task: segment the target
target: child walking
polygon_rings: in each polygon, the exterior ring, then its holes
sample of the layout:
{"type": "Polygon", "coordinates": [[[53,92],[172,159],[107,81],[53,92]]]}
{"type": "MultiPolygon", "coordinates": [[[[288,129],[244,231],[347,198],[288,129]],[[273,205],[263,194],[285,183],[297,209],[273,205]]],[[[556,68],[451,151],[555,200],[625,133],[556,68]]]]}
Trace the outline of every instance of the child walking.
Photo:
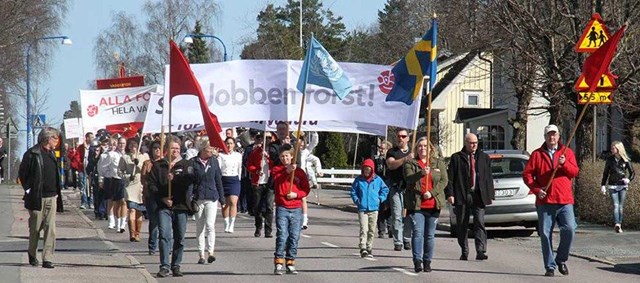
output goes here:
{"type": "Polygon", "coordinates": [[[361,257],[372,256],[372,245],[377,229],[377,225],[378,211],[381,203],[385,201],[389,192],[388,187],[382,179],[374,173],[374,163],[372,159],[367,159],[362,163],[361,175],[355,178],[351,190],[351,198],[358,208],[358,215],[360,226],[360,241],[359,245],[361,257]]]}
{"type": "Polygon", "coordinates": [[[297,255],[297,249],[302,223],[302,199],[307,196],[310,190],[309,183],[304,170],[297,168],[294,162],[292,162],[292,154],[290,146],[283,146],[279,152],[279,158],[282,165],[274,166],[271,171],[275,196],[276,212],[276,246],[274,256],[274,263],[275,267],[274,274],[281,275],[285,273],[285,265],[287,274],[296,274],[298,273],[295,267],[295,259],[297,255]],[[291,173],[294,177],[292,185],[290,182],[291,173]]]}

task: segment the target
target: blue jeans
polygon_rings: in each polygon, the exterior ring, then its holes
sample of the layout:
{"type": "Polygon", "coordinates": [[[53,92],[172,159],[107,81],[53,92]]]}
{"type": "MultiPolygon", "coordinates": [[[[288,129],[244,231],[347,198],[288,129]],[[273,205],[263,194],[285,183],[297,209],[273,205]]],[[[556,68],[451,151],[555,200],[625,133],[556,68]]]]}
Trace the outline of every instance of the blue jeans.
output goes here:
{"type": "Polygon", "coordinates": [[[187,219],[187,211],[173,211],[169,209],[162,209],[158,211],[158,218],[159,220],[158,225],[159,231],[160,269],[167,269],[180,266],[184,249],[184,240],[186,231],[187,219]],[[173,244],[171,261],[169,264],[169,257],[170,245],[173,240],[173,244]]]}
{"type": "Polygon", "coordinates": [[[93,199],[89,185],[87,182],[87,178],[84,172],[80,171],[78,173],[78,184],[77,184],[81,189],[81,206],[86,206],[93,205],[93,199]]]}
{"type": "Polygon", "coordinates": [[[422,210],[420,211],[416,211],[408,215],[413,227],[412,244],[412,253],[414,262],[430,262],[433,257],[433,253],[435,245],[435,233],[440,211],[428,210],[422,210]]]}
{"type": "Polygon", "coordinates": [[[570,250],[577,226],[575,219],[573,205],[569,204],[564,205],[558,204],[545,204],[537,207],[538,221],[538,231],[541,241],[541,245],[543,256],[544,265],[546,270],[555,270],[557,263],[565,263],[568,259],[570,250]],[[553,255],[553,246],[552,242],[553,230],[557,221],[560,232],[560,241],[555,259],[555,261],[553,255]]]}
{"type": "Polygon", "coordinates": [[[158,233],[159,235],[158,228],[158,214],[157,210],[158,206],[156,200],[152,197],[148,197],[150,198],[145,199],[145,206],[147,210],[148,226],[149,235],[148,244],[148,251],[156,251],[158,246],[158,233]]]}
{"type": "Polygon", "coordinates": [[[623,218],[623,208],[627,190],[625,189],[623,190],[609,190],[610,195],[612,199],[614,208],[614,220],[615,224],[622,224],[623,218]]]}
{"type": "Polygon", "coordinates": [[[275,258],[284,258],[294,260],[297,256],[297,250],[302,224],[301,222],[302,218],[302,209],[300,208],[290,209],[282,207],[276,207],[276,226],[277,230],[276,235],[276,249],[274,255],[275,258]]]}

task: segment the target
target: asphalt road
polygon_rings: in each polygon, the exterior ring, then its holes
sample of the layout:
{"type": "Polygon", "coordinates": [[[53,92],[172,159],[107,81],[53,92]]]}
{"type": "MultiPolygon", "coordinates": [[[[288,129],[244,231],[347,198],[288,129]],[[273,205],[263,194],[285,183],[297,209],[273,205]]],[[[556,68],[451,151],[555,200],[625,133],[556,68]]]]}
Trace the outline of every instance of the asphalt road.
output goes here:
{"type": "MultiPolygon", "coordinates": [[[[445,231],[437,231],[435,258],[432,264],[433,272],[414,274],[410,251],[395,252],[390,239],[375,239],[374,244],[374,257],[362,259],[358,254],[358,227],[356,214],[325,207],[310,205],[310,226],[301,239],[297,261],[298,275],[273,276],[273,260],[274,239],[253,238],[253,220],[246,213],[239,216],[234,234],[222,233],[222,217],[217,218],[216,260],[213,264],[197,265],[197,246],[195,238],[195,222],[189,220],[186,247],[182,267],[185,277],[179,278],[158,278],[158,282],[210,282],[221,280],[225,282],[391,282],[399,280],[406,282],[489,282],[538,282],[542,280],[556,281],[569,279],[573,282],[632,282],[638,280],[638,275],[604,264],[571,257],[568,263],[570,274],[566,279],[556,271],[556,278],[545,278],[537,236],[526,237],[510,230],[492,230],[488,244],[489,261],[459,261],[460,250],[455,239],[449,238],[445,231]]],[[[96,221],[97,226],[103,228],[106,239],[119,248],[118,252],[133,256],[154,276],[158,269],[159,257],[147,255],[146,243],[129,243],[127,234],[119,234],[106,228],[106,221],[96,221]]],[[[476,253],[472,250],[469,258],[474,259],[476,253]]]]}

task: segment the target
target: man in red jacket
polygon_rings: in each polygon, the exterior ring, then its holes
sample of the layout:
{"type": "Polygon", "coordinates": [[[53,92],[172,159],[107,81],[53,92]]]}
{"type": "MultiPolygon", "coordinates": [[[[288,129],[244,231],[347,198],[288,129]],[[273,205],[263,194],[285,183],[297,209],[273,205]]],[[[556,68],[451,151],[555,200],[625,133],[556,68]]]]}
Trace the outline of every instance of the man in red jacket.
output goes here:
{"type": "Polygon", "coordinates": [[[538,218],[538,232],[540,237],[544,264],[546,271],[545,276],[553,276],[556,266],[561,274],[568,276],[569,272],[566,263],[577,225],[575,219],[573,208],[574,201],[572,189],[572,179],[578,175],[579,171],[574,153],[572,150],[559,142],[560,138],[558,127],[554,125],[549,125],[544,128],[545,143],[532,153],[523,173],[523,179],[532,192],[538,196],[536,203],[538,218]],[[553,256],[552,237],[554,226],[557,221],[560,231],[560,241],[555,258],[553,256]],[[546,190],[555,167],[558,170],[546,190]]]}

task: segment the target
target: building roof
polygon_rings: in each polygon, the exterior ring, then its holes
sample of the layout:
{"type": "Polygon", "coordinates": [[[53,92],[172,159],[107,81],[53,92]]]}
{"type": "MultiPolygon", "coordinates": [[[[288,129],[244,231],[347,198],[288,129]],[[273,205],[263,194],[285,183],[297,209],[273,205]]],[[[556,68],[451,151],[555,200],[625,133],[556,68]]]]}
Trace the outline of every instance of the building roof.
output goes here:
{"type": "Polygon", "coordinates": [[[503,112],[507,112],[510,110],[506,109],[494,108],[495,109],[477,108],[458,108],[454,122],[457,123],[462,123],[467,122],[470,120],[474,120],[486,117],[487,116],[495,115],[503,112]]]}

